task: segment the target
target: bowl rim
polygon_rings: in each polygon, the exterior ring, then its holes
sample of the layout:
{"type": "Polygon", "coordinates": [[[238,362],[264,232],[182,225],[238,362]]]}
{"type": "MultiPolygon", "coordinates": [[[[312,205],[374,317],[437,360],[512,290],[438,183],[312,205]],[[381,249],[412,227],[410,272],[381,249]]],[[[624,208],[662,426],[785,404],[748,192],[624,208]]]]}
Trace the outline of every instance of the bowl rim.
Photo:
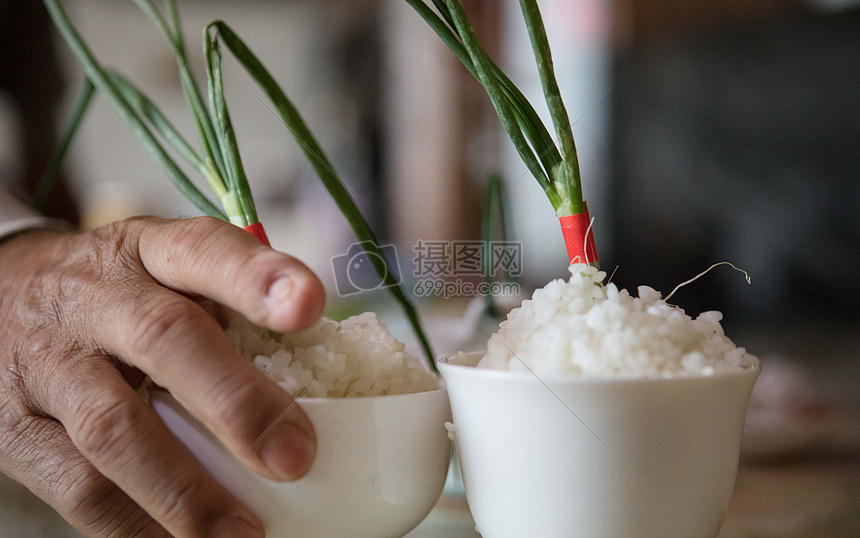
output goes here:
{"type": "MultiPolygon", "coordinates": [[[[757,377],[761,371],[761,363],[748,366],[738,371],[718,372],[707,375],[688,374],[669,377],[640,376],[628,375],[583,377],[575,374],[559,374],[555,373],[540,375],[531,371],[515,371],[485,368],[449,363],[458,353],[438,357],[436,361],[437,366],[440,372],[449,371],[468,377],[484,379],[495,379],[509,381],[515,381],[536,380],[542,383],[551,383],[580,384],[585,385],[655,383],[667,384],[738,378],[753,376],[757,377]]],[[[486,354],[486,351],[473,351],[464,353],[468,355],[486,354]]]]}
{"type": "MultiPolygon", "coordinates": [[[[421,397],[431,397],[443,393],[447,394],[447,387],[444,381],[439,375],[439,384],[437,388],[432,390],[410,393],[387,395],[367,396],[345,397],[313,397],[303,396],[293,397],[294,401],[299,404],[309,403],[313,405],[319,405],[323,403],[338,402],[376,402],[383,398],[387,402],[391,402],[398,399],[421,397]]],[[[148,395],[155,393],[175,399],[168,389],[154,384],[152,384],[147,391],[148,395]]]]}
{"type": "Polygon", "coordinates": [[[387,395],[367,396],[345,397],[313,397],[303,396],[293,397],[295,401],[299,403],[308,402],[349,402],[364,401],[376,402],[385,399],[388,403],[398,399],[414,398],[417,397],[431,397],[437,394],[443,393],[447,393],[447,388],[442,381],[440,375],[440,381],[439,385],[436,389],[425,391],[410,393],[387,395]]]}

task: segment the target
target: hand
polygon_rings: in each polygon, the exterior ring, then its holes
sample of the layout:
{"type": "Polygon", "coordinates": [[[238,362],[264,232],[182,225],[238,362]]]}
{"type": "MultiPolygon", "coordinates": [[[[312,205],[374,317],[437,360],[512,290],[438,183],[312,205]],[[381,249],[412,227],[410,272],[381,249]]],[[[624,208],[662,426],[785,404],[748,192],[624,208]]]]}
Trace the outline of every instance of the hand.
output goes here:
{"type": "Polygon", "coordinates": [[[72,234],[33,230],[0,245],[0,470],[32,490],[81,531],[91,536],[127,536],[230,537],[263,536],[262,523],[204,470],[134,391],[145,375],[169,390],[188,411],[207,426],[238,459],[264,477],[281,481],[299,478],[310,468],[316,448],[312,425],[298,405],[278,421],[293,399],[239,355],[218,324],[195,300],[207,298],[238,311],[253,322],[279,332],[306,328],[319,318],[324,306],[324,291],[317,277],[302,262],[261,245],[254,237],[236,227],[209,217],[172,221],[145,217],[118,222],[88,233],[72,234]],[[276,421],[278,425],[258,439],[276,421]]]}

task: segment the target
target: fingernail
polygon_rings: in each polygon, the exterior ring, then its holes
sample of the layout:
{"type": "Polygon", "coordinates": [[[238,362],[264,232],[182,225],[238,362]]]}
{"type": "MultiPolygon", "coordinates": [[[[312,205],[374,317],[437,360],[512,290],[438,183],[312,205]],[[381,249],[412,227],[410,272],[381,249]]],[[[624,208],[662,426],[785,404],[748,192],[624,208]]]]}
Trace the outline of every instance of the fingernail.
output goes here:
{"type": "Polygon", "coordinates": [[[265,534],[257,527],[253,525],[245,519],[239,516],[232,516],[217,526],[212,536],[214,538],[262,538],[265,534]]]}
{"type": "Polygon", "coordinates": [[[276,478],[284,481],[297,479],[305,474],[310,467],[315,451],[311,441],[307,434],[291,423],[287,422],[282,422],[277,425],[267,434],[260,452],[260,456],[263,462],[276,478]]]}
{"type": "Polygon", "coordinates": [[[268,297],[269,301],[281,302],[289,298],[293,289],[293,282],[291,278],[287,276],[282,276],[271,285],[269,290],[268,297]]]}

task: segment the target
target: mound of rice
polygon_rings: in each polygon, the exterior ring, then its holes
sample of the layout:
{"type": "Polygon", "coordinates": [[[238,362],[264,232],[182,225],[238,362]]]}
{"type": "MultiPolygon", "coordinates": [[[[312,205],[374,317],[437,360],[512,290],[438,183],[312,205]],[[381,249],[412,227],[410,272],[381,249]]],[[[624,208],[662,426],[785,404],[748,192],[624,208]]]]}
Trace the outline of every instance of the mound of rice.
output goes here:
{"type": "Polygon", "coordinates": [[[392,336],[385,325],[379,322],[373,312],[367,312],[347,319],[340,323],[324,317],[308,330],[298,333],[276,334],[252,324],[240,316],[234,316],[227,330],[228,335],[245,357],[253,361],[257,368],[295,397],[352,397],[402,394],[435,390],[438,386],[437,377],[425,369],[419,360],[405,351],[405,345],[392,336]]]}
{"type": "Polygon", "coordinates": [[[535,291],[532,298],[513,310],[488,342],[488,352],[476,366],[484,368],[570,374],[588,377],[626,376],[639,377],[671,377],[689,375],[709,375],[740,370],[758,364],[758,360],[726,337],[720,324],[722,313],[715,311],[704,312],[694,320],[680,308],[666,303],[659,292],[647,286],[639,286],[637,298],[611,284],[603,285],[606,274],[589,265],[575,264],[570,266],[571,279],[558,279],[535,291]]]}

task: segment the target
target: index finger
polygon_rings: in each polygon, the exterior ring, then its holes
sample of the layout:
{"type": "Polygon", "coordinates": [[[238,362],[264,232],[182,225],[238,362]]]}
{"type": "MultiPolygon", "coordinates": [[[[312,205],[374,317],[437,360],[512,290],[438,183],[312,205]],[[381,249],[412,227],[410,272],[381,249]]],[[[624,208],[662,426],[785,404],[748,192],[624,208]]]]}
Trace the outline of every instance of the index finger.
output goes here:
{"type": "Polygon", "coordinates": [[[176,400],[207,427],[238,459],[263,476],[276,480],[296,479],[306,473],[314,459],[315,435],[309,419],[286,391],[265,377],[252,363],[241,356],[214,319],[197,304],[185,297],[152,283],[139,290],[117,298],[102,311],[94,328],[96,338],[106,352],[122,358],[148,374],[155,383],[169,390],[176,400]]]}
{"type": "Polygon", "coordinates": [[[182,292],[203,295],[238,311],[254,323],[279,332],[306,329],[322,315],[325,303],[325,291],[319,279],[304,263],[293,257],[264,246],[255,237],[235,226],[211,217],[200,217],[186,220],[160,221],[160,226],[142,226],[139,242],[140,259],[149,274],[162,285],[182,292]]]}

